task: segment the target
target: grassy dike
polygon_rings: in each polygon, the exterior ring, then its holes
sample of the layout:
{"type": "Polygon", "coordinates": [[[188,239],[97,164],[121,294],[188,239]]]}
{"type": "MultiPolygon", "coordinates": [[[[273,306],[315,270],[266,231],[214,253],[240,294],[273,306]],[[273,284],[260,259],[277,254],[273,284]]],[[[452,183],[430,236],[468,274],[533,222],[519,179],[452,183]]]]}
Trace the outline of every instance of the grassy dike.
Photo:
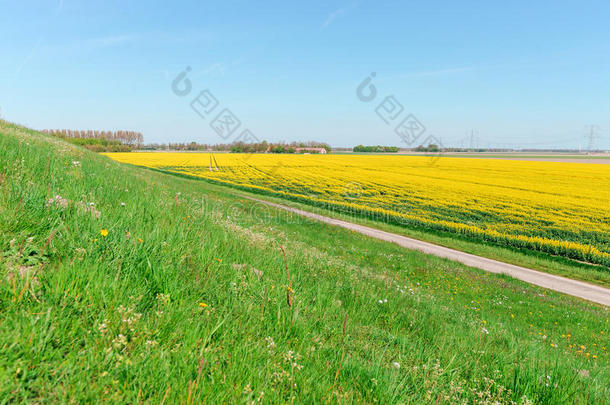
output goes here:
{"type": "Polygon", "coordinates": [[[298,218],[239,198],[217,186],[124,165],[62,141],[0,120],[0,402],[80,402],[159,403],[277,402],[484,403],[604,403],[610,396],[609,314],[606,308],[441,259],[411,251],[344,230],[298,218]]]}

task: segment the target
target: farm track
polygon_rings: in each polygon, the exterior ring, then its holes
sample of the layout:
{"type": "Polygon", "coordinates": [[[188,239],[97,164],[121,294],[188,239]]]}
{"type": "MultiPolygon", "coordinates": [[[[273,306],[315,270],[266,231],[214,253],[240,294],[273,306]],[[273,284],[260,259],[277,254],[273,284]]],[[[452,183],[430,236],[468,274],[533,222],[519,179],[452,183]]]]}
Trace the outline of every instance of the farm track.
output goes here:
{"type": "Polygon", "coordinates": [[[322,222],[350,230],[381,240],[397,244],[405,248],[418,251],[459,262],[488,272],[508,275],[531,284],[607,306],[610,306],[610,289],[595,285],[510,264],[460,251],[377,229],[329,217],[247,196],[240,194],[240,197],[273,207],[287,211],[322,222]]]}

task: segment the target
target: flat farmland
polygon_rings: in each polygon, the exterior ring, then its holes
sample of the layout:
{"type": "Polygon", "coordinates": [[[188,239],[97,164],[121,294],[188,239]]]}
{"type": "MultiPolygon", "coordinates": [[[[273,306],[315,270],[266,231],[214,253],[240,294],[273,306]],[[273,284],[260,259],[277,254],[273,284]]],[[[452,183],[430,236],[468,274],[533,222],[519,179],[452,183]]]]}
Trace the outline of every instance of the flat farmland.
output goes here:
{"type": "Polygon", "coordinates": [[[229,154],[184,153],[109,153],[109,157],[117,161],[205,179],[243,189],[373,218],[381,221],[455,234],[503,245],[534,250],[596,264],[610,265],[610,166],[573,163],[403,156],[229,154]]]}

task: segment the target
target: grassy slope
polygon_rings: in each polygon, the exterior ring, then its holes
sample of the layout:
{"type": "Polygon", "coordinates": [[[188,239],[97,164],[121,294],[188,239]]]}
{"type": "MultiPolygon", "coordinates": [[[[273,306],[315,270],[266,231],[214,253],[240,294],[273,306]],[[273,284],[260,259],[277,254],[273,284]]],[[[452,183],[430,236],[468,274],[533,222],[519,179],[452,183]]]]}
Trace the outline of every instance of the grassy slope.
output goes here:
{"type": "Polygon", "coordinates": [[[68,144],[0,121],[0,350],[0,401],[106,401],[186,403],[253,400],[310,402],[315,401],[397,402],[524,401],[547,403],[601,403],[610,397],[609,315],[606,309],[497,275],[493,275],[322,224],[301,220],[236,198],[231,193],[199,181],[178,178],[123,165],[68,144]],[[286,248],[289,276],[285,269],[280,244],[286,248]],[[63,197],[46,206],[48,199],[57,195],[63,197]]]}

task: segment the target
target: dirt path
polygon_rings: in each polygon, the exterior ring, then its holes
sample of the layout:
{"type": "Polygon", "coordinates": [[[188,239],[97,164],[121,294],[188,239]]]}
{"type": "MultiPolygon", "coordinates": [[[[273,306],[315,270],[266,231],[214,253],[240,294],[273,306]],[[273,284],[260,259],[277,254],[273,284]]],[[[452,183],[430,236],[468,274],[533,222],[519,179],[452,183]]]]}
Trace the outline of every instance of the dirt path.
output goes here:
{"type": "Polygon", "coordinates": [[[405,248],[419,251],[455,261],[493,273],[502,273],[523,281],[545,288],[567,294],[607,306],[610,306],[610,289],[595,285],[518,266],[478,256],[411,238],[361,225],[320,215],[270,202],[242,195],[241,197],[284,210],[322,222],[341,227],[378,239],[397,244],[405,248]]]}

